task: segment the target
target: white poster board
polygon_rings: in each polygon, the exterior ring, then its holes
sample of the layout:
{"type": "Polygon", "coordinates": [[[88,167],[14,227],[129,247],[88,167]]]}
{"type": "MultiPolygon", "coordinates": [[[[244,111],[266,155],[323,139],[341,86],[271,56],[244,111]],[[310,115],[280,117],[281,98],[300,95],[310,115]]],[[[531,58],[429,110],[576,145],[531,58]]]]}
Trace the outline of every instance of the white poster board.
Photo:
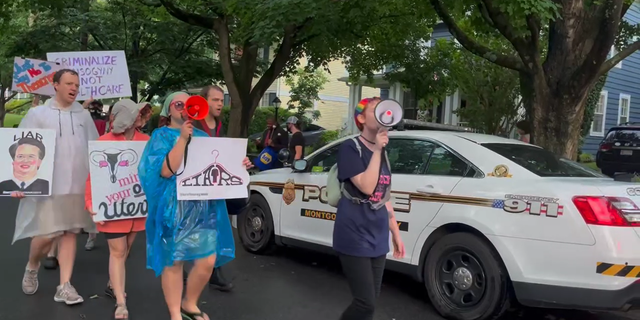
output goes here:
{"type": "Polygon", "coordinates": [[[59,63],[64,68],[72,69],[78,72],[80,79],[80,91],[77,100],[86,100],[92,97],[95,99],[100,99],[124,97],[129,97],[132,95],[127,63],[124,51],[82,51],[80,52],[63,52],[47,53],[47,59],[51,61],[59,63]]]}
{"type": "Polygon", "coordinates": [[[96,213],[94,217],[95,222],[146,217],[148,209],[146,197],[140,183],[138,175],[138,166],[147,141],[89,141],[89,154],[92,203],[92,211],[96,213]]]}
{"type": "Polygon", "coordinates": [[[243,198],[248,197],[248,184],[250,180],[249,173],[241,163],[246,156],[247,139],[229,138],[194,137],[189,144],[186,168],[182,165],[177,173],[182,173],[176,178],[178,200],[209,200],[243,198]]]}
{"type": "Polygon", "coordinates": [[[0,163],[4,165],[0,167],[0,196],[10,196],[13,191],[21,191],[27,196],[51,196],[55,150],[56,134],[54,130],[40,129],[0,128],[0,163]]]}
{"type": "Polygon", "coordinates": [[[53,87],[53,77],[56,71],[62,68],[58,63],[34,59],[15,57],[14,62],[13,74],[12,91],[17,92],[38,94],[41,95],[51,96],[55,95],[55,91],[53,87]]]}

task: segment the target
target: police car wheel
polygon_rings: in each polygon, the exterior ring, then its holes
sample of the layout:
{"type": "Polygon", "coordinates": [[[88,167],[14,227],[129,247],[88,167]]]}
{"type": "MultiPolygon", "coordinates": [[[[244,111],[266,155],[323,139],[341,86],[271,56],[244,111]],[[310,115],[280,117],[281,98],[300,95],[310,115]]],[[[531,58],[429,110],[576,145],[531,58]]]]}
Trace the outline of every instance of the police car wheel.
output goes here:
{"type": "Polygon", "coordinates": [[[244,249],[252,253],[258,254],[267,253],[275,247],[274,238],[273,218],[268,204],[264,198],[258,194],[252,194],[250,197],[250,203],[245,211],[238,216],[238,232],[244,249]]]}
{"type": "Polygon", "coordinates": [[[430,299],[435,309],[444,317],[448,319],[465,320],[476,320],[495,319],[507,310],[510,296],[508,275],[497,252],[483,239],[470,233],[459,232],[444,236],[435,243],[428,253],[424,266],[424,274],[425,285],[430,299]]]}

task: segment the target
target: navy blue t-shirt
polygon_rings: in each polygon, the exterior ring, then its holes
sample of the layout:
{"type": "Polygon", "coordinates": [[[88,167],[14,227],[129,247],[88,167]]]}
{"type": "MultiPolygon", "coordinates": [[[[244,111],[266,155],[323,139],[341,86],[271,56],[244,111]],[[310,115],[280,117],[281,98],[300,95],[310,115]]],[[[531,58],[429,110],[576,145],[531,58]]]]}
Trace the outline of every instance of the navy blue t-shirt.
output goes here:
{"type": "MultiPolygon", "coordinates": [[[[383,206],[377,210],[373,210],[370,203],[356,204],[343,196],[338,203],[333,235],[333,247],[337,252],[348,255],[363,257],[378,257],[389,253],[389,220],[387,208],[383,206]]],[[[353,140],[344,141],[339,148],[337,163],[338,169],[338,179],[344,183],[347,190],[359,190],[352,184],[349,179],[365,171],[374,152],[369,149],[357,138],[363,153],[361,158],[353,140]]],[[[386,164],[384,155],[382,155],[381,168],[377,187],[369,199],[373,203],[380,202],[390,185],[391,175],[386,164]]],[[[361,199],[364,195],[358,192],[361,199]]],[[[353,196],[355,192],[349,192],[353,196]]]]}

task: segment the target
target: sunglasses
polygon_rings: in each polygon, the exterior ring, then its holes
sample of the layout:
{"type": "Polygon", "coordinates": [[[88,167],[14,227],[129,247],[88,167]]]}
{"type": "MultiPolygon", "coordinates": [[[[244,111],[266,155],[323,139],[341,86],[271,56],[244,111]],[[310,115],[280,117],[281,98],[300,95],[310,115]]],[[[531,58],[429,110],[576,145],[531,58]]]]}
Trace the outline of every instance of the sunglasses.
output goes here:
{"type": "Polygon", "coordinates": [[[185,103],[181,101],[177,101],[170,104],[170,105],[174,107],[175,110],[179,112],[183,111],[185,107],[185,103]]]}

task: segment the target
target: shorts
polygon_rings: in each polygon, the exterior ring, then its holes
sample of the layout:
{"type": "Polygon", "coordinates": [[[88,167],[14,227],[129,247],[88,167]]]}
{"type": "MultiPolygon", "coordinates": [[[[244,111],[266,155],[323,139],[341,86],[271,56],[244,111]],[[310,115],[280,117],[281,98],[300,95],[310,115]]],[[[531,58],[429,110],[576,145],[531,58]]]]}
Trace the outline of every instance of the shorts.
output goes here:
{"type": "Polygon", "coordinates": [[[124,237],[131,233],[103,233],[107,239],[107,240],[116,239],[124,237]]]}

